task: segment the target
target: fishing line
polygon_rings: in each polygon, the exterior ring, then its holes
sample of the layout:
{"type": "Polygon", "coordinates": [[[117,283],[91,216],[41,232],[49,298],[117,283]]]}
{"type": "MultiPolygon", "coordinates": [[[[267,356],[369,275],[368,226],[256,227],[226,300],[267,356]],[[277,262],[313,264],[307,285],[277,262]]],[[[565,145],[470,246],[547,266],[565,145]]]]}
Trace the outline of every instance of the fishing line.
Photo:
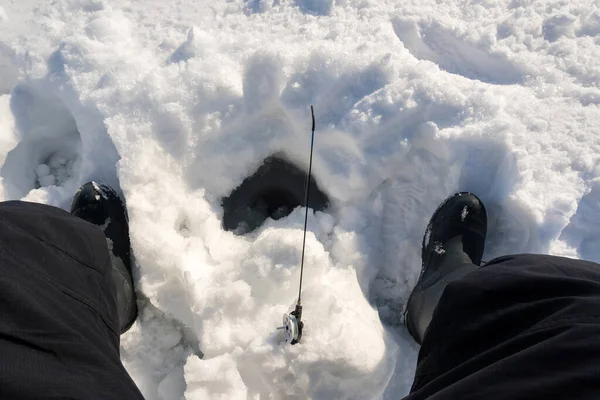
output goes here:
{"type": "Polygon", "coordinates": [[[303,275],[305,254],[306,238],[309,208],[310,182],[312,170],[313,150],[314,146],[315,128],[315,123],[314,108],[311,104],[312,130],[310,151],[309,166],[305,187],[305,197],[304,201],[305,211],[304,227],[302,247],[301,264],[299,287],[297,303],[294,310],[289,314],[284,314],[283,319],[283,326],[277,329],[283,329],[284,331],[286,342],[293,345],[299,342],[302,336],[304,325],[302,321],[302,307],[301,302],[303,275]]]}

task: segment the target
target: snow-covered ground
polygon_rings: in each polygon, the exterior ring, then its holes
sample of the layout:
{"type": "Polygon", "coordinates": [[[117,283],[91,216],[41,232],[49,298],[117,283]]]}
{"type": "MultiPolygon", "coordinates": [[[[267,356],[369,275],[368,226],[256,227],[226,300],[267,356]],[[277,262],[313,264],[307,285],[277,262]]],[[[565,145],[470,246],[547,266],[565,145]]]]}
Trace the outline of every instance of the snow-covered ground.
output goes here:
{"type": "Polygon", "coordinates": [[[489,210],[490,231],[484,260],[507,253],[538,252],[600,260],[600,0],[563,0],[247,0],[213,1],[1,0],[0,5],[0,199],[23,199],[68,208],[75,189],[90,179],[104,181],[122,192],[127,202],[141,309],[140,319],[122,339],[122,360],[147,399],[267,399],[300,398],[329,399],[396,399],[409,392],[418,349],[402,325],[402,310],[420,269],[420,243],[428,219],[440,201],[453,192],[466,189],[480,196],[489,210]],[[310,138],[310,103],[315,105],[317,124],[314,177],[333,203],[328,211],[310,214],[303,301],[306,327],[303,343],[295,346],[281,345],[277,329],[283,313],[292,310],[297,293],[303,221],[303,209],[241,237],[223,230],[221,201],[270,155],[281,151],[298,166],[307,167],[310,138]]]}

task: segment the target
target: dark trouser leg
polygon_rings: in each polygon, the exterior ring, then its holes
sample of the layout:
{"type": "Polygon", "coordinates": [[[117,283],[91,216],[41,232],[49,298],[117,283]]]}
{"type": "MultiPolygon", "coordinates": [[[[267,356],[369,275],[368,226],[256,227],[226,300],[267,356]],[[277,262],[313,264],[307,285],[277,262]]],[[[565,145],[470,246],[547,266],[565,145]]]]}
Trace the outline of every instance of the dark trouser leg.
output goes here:
{"type": "Polygon", "coordinates": [[[448,285],[441,298],[421,347],[416,375],[409,399],[546,399],[555,398],[600,399],[600,265],[590,262],[540,255],[518,255],[502,257],[448,285]]]}
{"type": "Polygon", "coordinates": [[[142,399],[141,395],[122,365],[119,356],[119,328],[109,254],[103,232],[97,227],[58,209],[42,205],[22,202],[0,203],[0,398],[31,399],[65,398],[74,399],[142,399]]]}

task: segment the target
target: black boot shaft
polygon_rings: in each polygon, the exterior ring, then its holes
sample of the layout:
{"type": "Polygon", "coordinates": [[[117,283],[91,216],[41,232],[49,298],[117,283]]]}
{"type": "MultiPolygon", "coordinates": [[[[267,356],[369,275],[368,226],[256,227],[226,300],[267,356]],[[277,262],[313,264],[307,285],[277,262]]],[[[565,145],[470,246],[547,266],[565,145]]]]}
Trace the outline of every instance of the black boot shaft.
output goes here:
{"type": "Polygon", "coordinates": [[[447,284],[476,269],[481,261],[484,248],[487,229],[487,217],[485,209],[482,203],[474,194],[462,192],[448,198],[440,205],[429,222],[423,239],[422,250],[422,270],[416,285],[412,292],[407,305],[405,315],[405,323],[410,333],[417,342],[421,343],[437,305],[447,284]]]}
{"type": "Polygon", "coordinates": [[[81,187],[75,195],[72,204],[72,214],[98,226],[103,230],[110,255],[112,267],[112,275],[117,303],[120,329],[121,333],[127,331],[137,317],[137,307],[135,294],[133,286],[129,232],[127,212],[120,198],[114,190],[105,184],[90,182],[81,187]]]}

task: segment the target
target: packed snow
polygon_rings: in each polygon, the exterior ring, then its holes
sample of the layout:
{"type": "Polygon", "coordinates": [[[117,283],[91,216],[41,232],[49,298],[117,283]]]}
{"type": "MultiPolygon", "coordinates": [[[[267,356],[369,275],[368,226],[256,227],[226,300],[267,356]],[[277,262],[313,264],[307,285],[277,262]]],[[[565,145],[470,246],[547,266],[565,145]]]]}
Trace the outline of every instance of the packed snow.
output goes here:
{"type": "Polygon", "coordinates": [[[110,184],[124,196],[129,213],[141,317],[122,339],[121,359],[146,399],[397,399],[410,391],[418,349],[404,328],[402,310],[419,275],[421,243],[429,217],[444,198],[457,191],[472,191],[484,201],[490,218],[485,260],[508,253],[539,252],[600,261],[600,0],[480,0],[439,2],[434,0],[249,0],[213,1],[3,0],[0,9],[0,199],[23,199],[68,209],[75,190],[91,179],[110,184]],[[271,154],[282,153],[301,168],[308,168],[311,103],[315,106],[317,132],[313,176],[332,201],[329,210],[309,214],[303,296],[305,331],[300,345],[283,344],[278,328],[283,314],[292,310],[297,298],[304,212],[300,207],[283,219],[266,221],[258,230],[242,236],[223,230],[221,201],[271,154]]]}

